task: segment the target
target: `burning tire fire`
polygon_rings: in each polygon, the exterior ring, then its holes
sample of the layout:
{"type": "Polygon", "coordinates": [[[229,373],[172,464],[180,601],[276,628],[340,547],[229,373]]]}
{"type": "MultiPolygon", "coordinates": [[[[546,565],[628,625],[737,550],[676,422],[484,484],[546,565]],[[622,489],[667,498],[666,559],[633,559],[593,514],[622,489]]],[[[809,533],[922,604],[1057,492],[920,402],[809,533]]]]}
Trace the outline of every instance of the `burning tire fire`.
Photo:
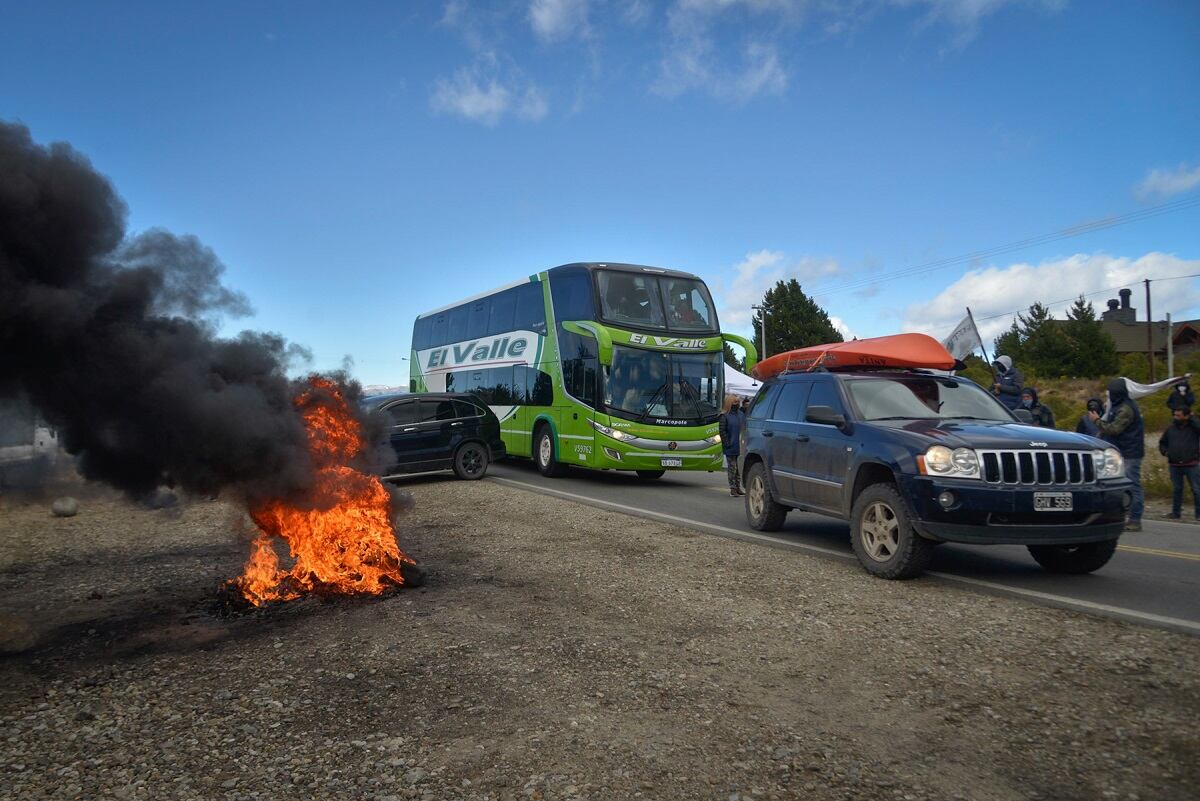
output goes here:
{"type": "Polygon", "coordinates": [[[380,594],[405,584],[405,567],[416,563],[401,551],[396,539],[392,493],[378,479],[351,466],[366,448],[362,428],[335,382],[315,376],[294,401],[306,427],[315,480],[311,491],[303,498],[274,499],[252,505],[249,512],[259,531],[242,575],[232,582],[248,602],[258,607],[271,601],[286,601],[311,593],[327,595],[380,594]],[[294,562],[289,570],[281,568],[275,544],[284,541],[294,562]]]}

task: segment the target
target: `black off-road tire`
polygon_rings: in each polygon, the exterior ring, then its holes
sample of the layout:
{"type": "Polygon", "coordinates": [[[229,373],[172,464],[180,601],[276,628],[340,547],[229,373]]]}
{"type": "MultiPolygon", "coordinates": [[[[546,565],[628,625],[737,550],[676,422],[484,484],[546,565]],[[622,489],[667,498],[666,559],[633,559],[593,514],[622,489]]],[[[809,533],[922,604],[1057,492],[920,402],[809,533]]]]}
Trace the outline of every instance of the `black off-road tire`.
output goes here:
{"type": "Polygon", "coordinates": [[[866,487],[854,501],[851,516],[851,537],[853,550],[860,564],[871,574],[884,579],[908,579],[920,575],[928,565],[934,549],[934,543],[921,537],[911,525],[904,500],[892,484],[876,484],[866,487]]]}
{"type": "Polygon", "coordinates": [[[747,520],[752,529],[763,531],[776,531],[781,528],[790,508],[779,503],[773,498],[767,477],[765,465],[761,462],[755,462],[751,467],[745,479],[745,509],[747,520]]]}
{"type": "Polygon", "coordinates": [[[552,430],[548,425],[544,425],[538,429],[534,439],[533,457],[538,468],[542,475],[553,478],[565,476],[568,466],[558,461],[555,454],[556,450],[552,430]]]}
{"type": "Polygon", "coordinates": [[[1107,541],[1069,545],[1033,545],[1027,546],[1031,555],[1043,569],[1053,573],[1074,574],[1084,574],[1093,572],[1104,566],[1113,556],[1117,548],[1118,540],[1114,539],[1107,541]]]}
{"type": "Polygon", "coordinates": [[[487,447],[478,442],[467,442],[460,446],[455,453],[453,465],[453,469],[458,478],[465,480],[478,480],[486,474],[490,459],[487,447]]]}
{"type": "Polygon", "coordinates": [[[658,479],[664,476],[666,471],[661,469],[659,470],[637,470],[636,474],[640,479],[645,481],[658,479]]]}

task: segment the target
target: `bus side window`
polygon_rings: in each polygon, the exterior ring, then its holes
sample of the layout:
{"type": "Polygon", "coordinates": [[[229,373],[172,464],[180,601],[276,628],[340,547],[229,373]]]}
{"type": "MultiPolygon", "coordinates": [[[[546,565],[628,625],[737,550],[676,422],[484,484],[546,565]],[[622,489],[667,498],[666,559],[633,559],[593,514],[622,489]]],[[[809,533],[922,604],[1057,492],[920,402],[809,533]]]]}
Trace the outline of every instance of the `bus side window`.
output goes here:
{"type": "Polygon", "coordinates": [[[489,335],[488,324],[491,308],[495,298],[485,298],[469,303],[469,317],[465,339],[477,339],[489,335]]]}
{"type": "Polygon", "coordinates": [[[448,338],[448,343],[462,342],[468,338],[469,308],[469,304],[456,307],[449,311],[448,338]]]}
{"type": "Polygon", "coordinates": [[[434,317],[431,332],[431,340],[429,344],[430,347],[436,347],[445,345],[449,343],[448,334],[448,312],[441,312],[434,317]]]}
{"type": "Polygon", "coordinates": [[[412,349],[416,351],[420,351],[425,350],[431,347],[430,338],[432,326],[432,318],[419,318],[414,325],[414,329],[412,349]]]}
{"type": "Polygon", "coordinates": [[[555,317],[561,329],[561,323],[565,321],[594,320],[596,316],[592,282],[587,272],[582,270],[578,272],[571,272],[551,280],[551,292],[555,317]]]}
{"type": "Polygon", "coordinates": [[[513,330],[523,330],[532,331],[541,335],[546,335],[546,321],[543,290],[543,285],[540,281],[519,286],[516,290],[516,313],[513,325],[513,330]]]}
{"type": "Polygon", "coordinates": [[[513,322],[517,298],[517,289],[510,289],[491,297],[490,319],[486,331],[486,335],[497,335],[514,330],[513,322]]]}
{"type": "Polygon", "coordinates": [[[549,406],[553,404],[552,380],[549,374],[539,369],[529,368],[526,373],[526,404],[536,406],[549,406]]]}

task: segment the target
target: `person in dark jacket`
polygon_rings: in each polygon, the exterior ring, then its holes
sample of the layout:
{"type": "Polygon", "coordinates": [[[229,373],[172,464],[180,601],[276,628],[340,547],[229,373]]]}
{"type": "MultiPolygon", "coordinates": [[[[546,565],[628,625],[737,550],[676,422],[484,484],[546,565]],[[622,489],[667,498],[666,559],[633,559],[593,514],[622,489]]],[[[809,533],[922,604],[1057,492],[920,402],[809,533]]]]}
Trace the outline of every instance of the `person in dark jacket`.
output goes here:
{"type": "Polygon", "coordinates": [[[731,496],[743,496],[739,472],[738,459],[740,451],[740,433],[744,419],[739,400],[736,396],[730,395],[726,397],[725,412],[719,416],[719,433],[726,464],[727,475],[731,496]]]}
{"type": "Polygon", "coordinates": [[[1173,412],[1184,407],[1190,409],[1195,406],[1195,397],[1189,383],[1185,380],[1173,386],[1169,395],[1166,401],[1167,405],[1173,412]]]}
{"type": "Polygon", "coordinates": [[[1038,426],[1052,429],[1056,426],[1053,411],[1048,407],[1040,403],[1036,389],[1031,387],[1026,387],[1022,389],[1020,407],[1030,412],[1033,418],[1033,423],[1038,426]]]}
{"type": "Polygon", "coordinates": [[[1092,420],[1091,413],[1095,412],[1098,416],[1103,413],[1103,405],[1100,399],[1096,398],[1090,398],[1087,402],[1087,411],[1080,417],[1075,432],[1095,437],[1101,437],[1100,429],[1098,424],[1092,420]]]}
{"type": "Polygon", "coordinates": [[[1020,406],[1024,379],[1020,371],[1015,368],[1010,357],[1005,355],[999,355],[993,363],[994,377],[993,393],[997,395],[999,400],[1007,407],[1014,410],[1020,406]]]}
{"type": "Polygon", "coordinates": [[[1158,445],[1160,453],[1167,458],[1173,490],[1171,518],[1180,519],[1181,513],[1184,479],[1190,485],[1193,496],[1195,518],[1200,521],[1200,420],[1192,416],[1191,407],[1183,406],[1173,410],[1173,423],[1163,432],[1158,445]]]}
{"type": "Polygon", "coordinates": [[[1144,424],[1140,410],[1128,394],[1128,389],[1124,378],[1115,378],[1108,385],[1109,409],[1103,417],[1093,411],[1088,414],[1100,429],[1102,438],[1112,444],[1121,454],[1124,460],[1125,474],[1134,484],[1126,531],[1141,531],[1141,519],[1144,509],[1144,494],[1141,482],[1141,467],[1145,452],[1144,445],[1144,424]]]}

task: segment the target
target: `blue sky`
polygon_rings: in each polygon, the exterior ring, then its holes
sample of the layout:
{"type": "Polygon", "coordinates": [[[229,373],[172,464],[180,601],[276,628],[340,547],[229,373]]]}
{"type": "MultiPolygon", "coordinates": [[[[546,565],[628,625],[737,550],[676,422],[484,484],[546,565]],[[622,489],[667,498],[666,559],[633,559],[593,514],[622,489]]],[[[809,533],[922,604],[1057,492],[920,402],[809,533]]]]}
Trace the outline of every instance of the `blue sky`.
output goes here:
{"type": "MultiPolygon", "coordinates": [[[[274,330],[313,349],[317,368],[337,367],[348,354],[364,384],[403,384],[414,315],[542,268],[579,260],[629,261],[687,269],[704,277],[717,295],[725,330],[747,332],[750,305],[775,278],[795,276],[855,335],[870,336],[910,329],[946,333],[969,303],[981,318],[1142,279],[1200,273],[1200,206],[905,278],[881,281],[897,270],[1200,195],[1200,4],[991,0],[672,0],[519,0],[491,3],[27,3],[0,1],[0,119],[25,122],[39,141],[67,140],[90,157],[130,204],[132,230],[158,226],[201,237],[227,264],[226,282],[248,295],[257,313],[233,326],[274,330]]],[[[1200,283],[1190,278],[1155,286],[1155,311],[1200,318],[1200,283]]],[[[984,325],[986,335],[1008,324],[998,316],[984,325]]]]}

